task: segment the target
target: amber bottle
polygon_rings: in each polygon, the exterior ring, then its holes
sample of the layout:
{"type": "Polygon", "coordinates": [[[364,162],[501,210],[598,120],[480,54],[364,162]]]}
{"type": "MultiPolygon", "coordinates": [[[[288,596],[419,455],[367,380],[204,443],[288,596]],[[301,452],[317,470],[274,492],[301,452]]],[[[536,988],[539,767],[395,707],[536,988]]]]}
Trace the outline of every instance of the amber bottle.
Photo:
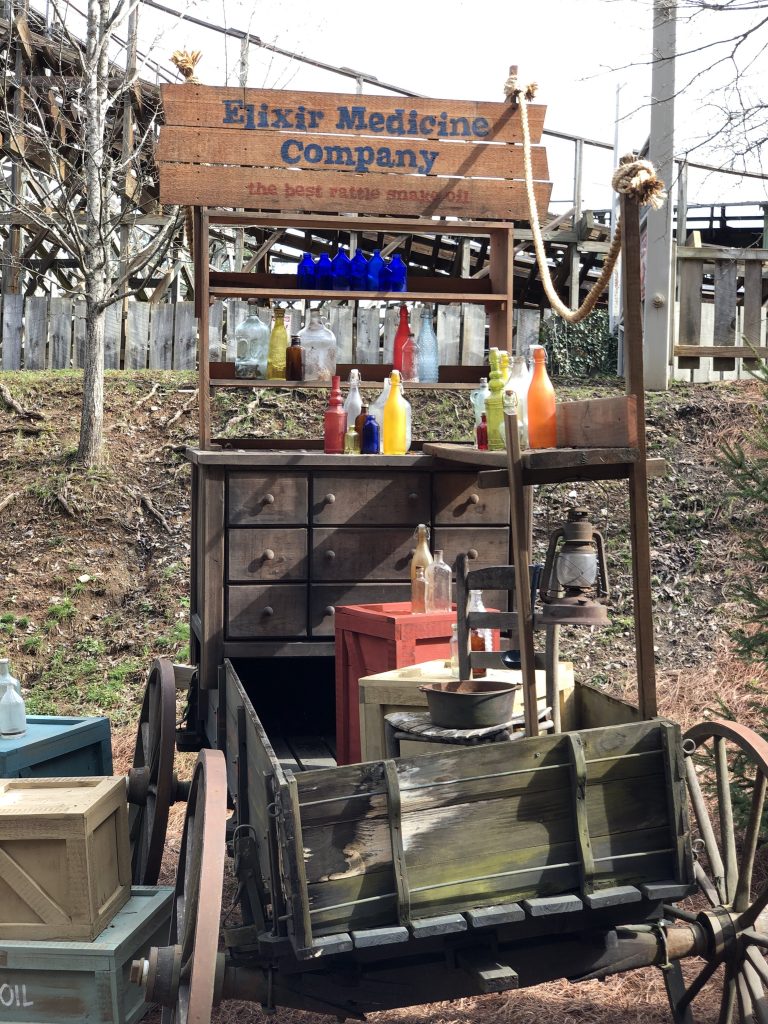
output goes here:
{"type": "Polygon", "coordinates": [[[299,381],[303,380],[303,355],[298,334],[291,337],[291,343],[286,352],[286,380],[299,381]]]}

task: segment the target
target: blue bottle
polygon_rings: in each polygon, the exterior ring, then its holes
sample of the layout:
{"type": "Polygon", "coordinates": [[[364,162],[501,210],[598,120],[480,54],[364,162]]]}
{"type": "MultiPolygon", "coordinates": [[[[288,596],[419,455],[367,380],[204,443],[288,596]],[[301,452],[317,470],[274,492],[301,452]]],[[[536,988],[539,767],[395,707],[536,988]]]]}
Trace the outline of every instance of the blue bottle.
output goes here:
{"type": "Polygon", "coordinates": [[[390,276],[389,290],[395,292],[402,292],[407,291],[407,267],[399,255],[395,254],[390,260],[388,268],[390,276]]]}
{"type": "Polygon", "coordinates": [[[352,263],[346,253],[343,249],[339,249],[331,261],[332,267],[333,290],[349,290],[351,286],[351,269],[352,263]]]}
{"type": "Polygon", "coordinates": [[[385,261],[380,274],[380,282],[379,286],[380,290],[388,292],[392,290],[392,276],[389,261],[385,261]]]}
{"type": "Polygon", "coordinates": [[[327,253],[323,253],[319,258],[315,270],[315,288],[319,290],[332,290],[333,286],[333,268],[331,259],[327,253]]]}
{"type": "Polygon", "coordinates": [[[305,289],[310,290],[315,288],[315,265],[312,257],[309,253],[305,253],[302,257],[297,268],[297,281],[299,289],[305,289]]]}
{"type": "Polygon", "coordinates": [[[368,414],[362,428],[361,435],[361,454],[379,454],[380,448],[380,431],[379,426],[375,418],[372,414],[368,414]]]}
{"type": "Polygon", "coordinates": [[[351,261],[350,272],[350,281],[351,289],[355,291],[363,291],[367,289],[367,279],[368,261],[362,251],[358,249],[351,261]]]}
{"type": "Polygon", "coordinates": [[[368,290],[377,291],[381,290],[381,276],[384,265],[384,261],[380,254],[380,250],[376,249],[373,254],[368,263],[367,278],[367,286],[368,290]]]}

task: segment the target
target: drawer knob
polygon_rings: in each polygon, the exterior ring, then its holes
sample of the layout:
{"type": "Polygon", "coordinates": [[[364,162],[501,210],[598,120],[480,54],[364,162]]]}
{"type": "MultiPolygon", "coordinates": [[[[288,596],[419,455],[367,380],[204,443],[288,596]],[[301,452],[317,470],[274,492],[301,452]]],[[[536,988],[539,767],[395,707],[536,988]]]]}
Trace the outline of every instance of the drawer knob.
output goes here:
{"type": "Polygon", "coordinates": [[[474,560],[478,558],[478,553],[477,549],[472,548],[468,550],[467,555],[469,559],[474,560]]]}
{"type": "Polygon", "coordinates": [[[326,561],[332,561],[336,559],[336,555],[335,551],[331,550],[326,550],[324,558],[325,556],[326,561]]]}
{"type": "Polygon", "coordinates": [[[336,500],[335,494],[331,493],[327,493],[323,500],[325,504],[333,504],[336,500]]]}
{"type": "Polygon", "coordinates": [[[272,617],[274,614],[274,610],[272,606],[265,606],[262,612],[262,617],[272,617]]]}
{"type": "Polygon", "coordinates": [[[324,610],[324,617],[335,616],[335,607],[331,605],[327,605],[324,610]]]}
{"type": "Polygon", "coordinates": [[[480,498],[478,494],[473,492],[469,496],[469,502],[475,505],[479,504],[480,498]]]}
{"type": "Polygon", "coordinates": [[[270,493],[268,493],[263,496],[261,500],[263,505],[269,505],[274,504],[275,500],[274,495],[270,493]]]}
{"type": "Polygon", "coordinates": [[[267,561],[270,560],[274,560],[275,556],[275,553],[273,549],[266,549],[263,553],[263,560],[267,561]]]}
{"type": "Polygon", "coordinates": [[[408,496],[408,499],[410,502],[414,502],[418,500],[419,496],[417,492],[410,492],[408,496]]]}

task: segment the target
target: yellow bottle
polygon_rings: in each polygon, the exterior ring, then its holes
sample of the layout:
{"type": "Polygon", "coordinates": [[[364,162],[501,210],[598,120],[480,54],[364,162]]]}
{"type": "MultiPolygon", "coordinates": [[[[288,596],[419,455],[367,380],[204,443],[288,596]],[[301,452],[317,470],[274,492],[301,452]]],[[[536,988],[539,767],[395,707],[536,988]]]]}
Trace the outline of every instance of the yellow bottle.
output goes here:
{"type": "Polygon", "coordinates": [[[383,412],[383,455],[402,455],[407,453],[406,432],[406,403],[402,393],[401,376],[397,370],[392,370],[390,378],[390,391],[383,412]]]}
{"type": "Polygon", "coordinates": [[[289,340],[285,322],[285,310],[277,307],[274,311],[274,322],[269,343],[266,379],[286,379],[286,350],[289,344],[289,340]]]}
{"type": "Polygon", "coordinates": [[[498,349],[491,348],[489,354],[490,371],[488,383],[490,394],[486,400],[485,407],[487,422],[488,444],[490,450],[504,450],[506,446],[506,439],[503,429],[504,417],[502,389],[503,385],[498,349]]]}

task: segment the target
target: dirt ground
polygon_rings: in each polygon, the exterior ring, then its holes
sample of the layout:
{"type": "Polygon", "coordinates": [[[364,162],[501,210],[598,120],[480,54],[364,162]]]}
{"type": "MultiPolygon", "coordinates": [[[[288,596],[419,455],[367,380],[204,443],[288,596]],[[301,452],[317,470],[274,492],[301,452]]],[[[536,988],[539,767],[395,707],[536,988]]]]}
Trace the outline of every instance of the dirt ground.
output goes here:
{"type": "MultiPolygon", "coordinates": [[[[105,393],[105,462],[101,468],[83,473],[71,459],[78,439],[81,373],[0,373],[0,656],[8,656],[24,687],[29,713],[106,714],[113,723],[116,771],[125,771],[130,761],[135,723],[149,664],[159,654],[184,662],[188,657],[189,468],[183,452],[197,437],[195,375],[179,373],[107,373],[105,393]]],[[[737,588],[746,570],[736,527],[751,513],[733,502],[718,458],[723,441],[749,437],[761,392],[752,381],[707,385],[676,385],[668,393],[647,398],[649,453],[667,459],[667,475],[651,481],[650,504],[657,663],[662,710],[685,725],[729,707],[742,722],[764,728],[759,706],[766,674],[734,657],[728,634],[744,614],[737,588]]],[[[623,484],[604,483],[542,489],[537,497],[536,536],[540,549],[571,503],[585,504],[605,536],[611,579],[611,626],[600,631],[573,634],[562,646],[562,656],[574,660],[578,676],[631,698],[634,672],[627,510],[623,484]]],[[[645,971],[576,986],[560,982],[528,991],[373,1015],[384,1022],[538,1021],[545,1013],[553,1024],[626,1024],[670,1019],[659,972],[645,971]]],[[[317,393],[265,391],[219,395],[214,412],[219,431],[237,435],[319,436],[323,401],[317,393]]],[[[472,420],[466,395],[453,394],[414,406],[414,437],[468,439],[472,420]]],[[[183,816],[183,804],[173,810],[163,878],[172,882],[183,816]]],[[[563,399],[617,393],[615,383],[557,388],[563,399]]],[[[213,1018],[218,1022],[258,1019],[258,1008],[227,1003],[213,1018]]],[[[313,1015],[280,1012],[277,1019],[293,1022],[313,1015]]],[[[192,768],[183,761],[178,774],[185,776],[192,768]]]]}

